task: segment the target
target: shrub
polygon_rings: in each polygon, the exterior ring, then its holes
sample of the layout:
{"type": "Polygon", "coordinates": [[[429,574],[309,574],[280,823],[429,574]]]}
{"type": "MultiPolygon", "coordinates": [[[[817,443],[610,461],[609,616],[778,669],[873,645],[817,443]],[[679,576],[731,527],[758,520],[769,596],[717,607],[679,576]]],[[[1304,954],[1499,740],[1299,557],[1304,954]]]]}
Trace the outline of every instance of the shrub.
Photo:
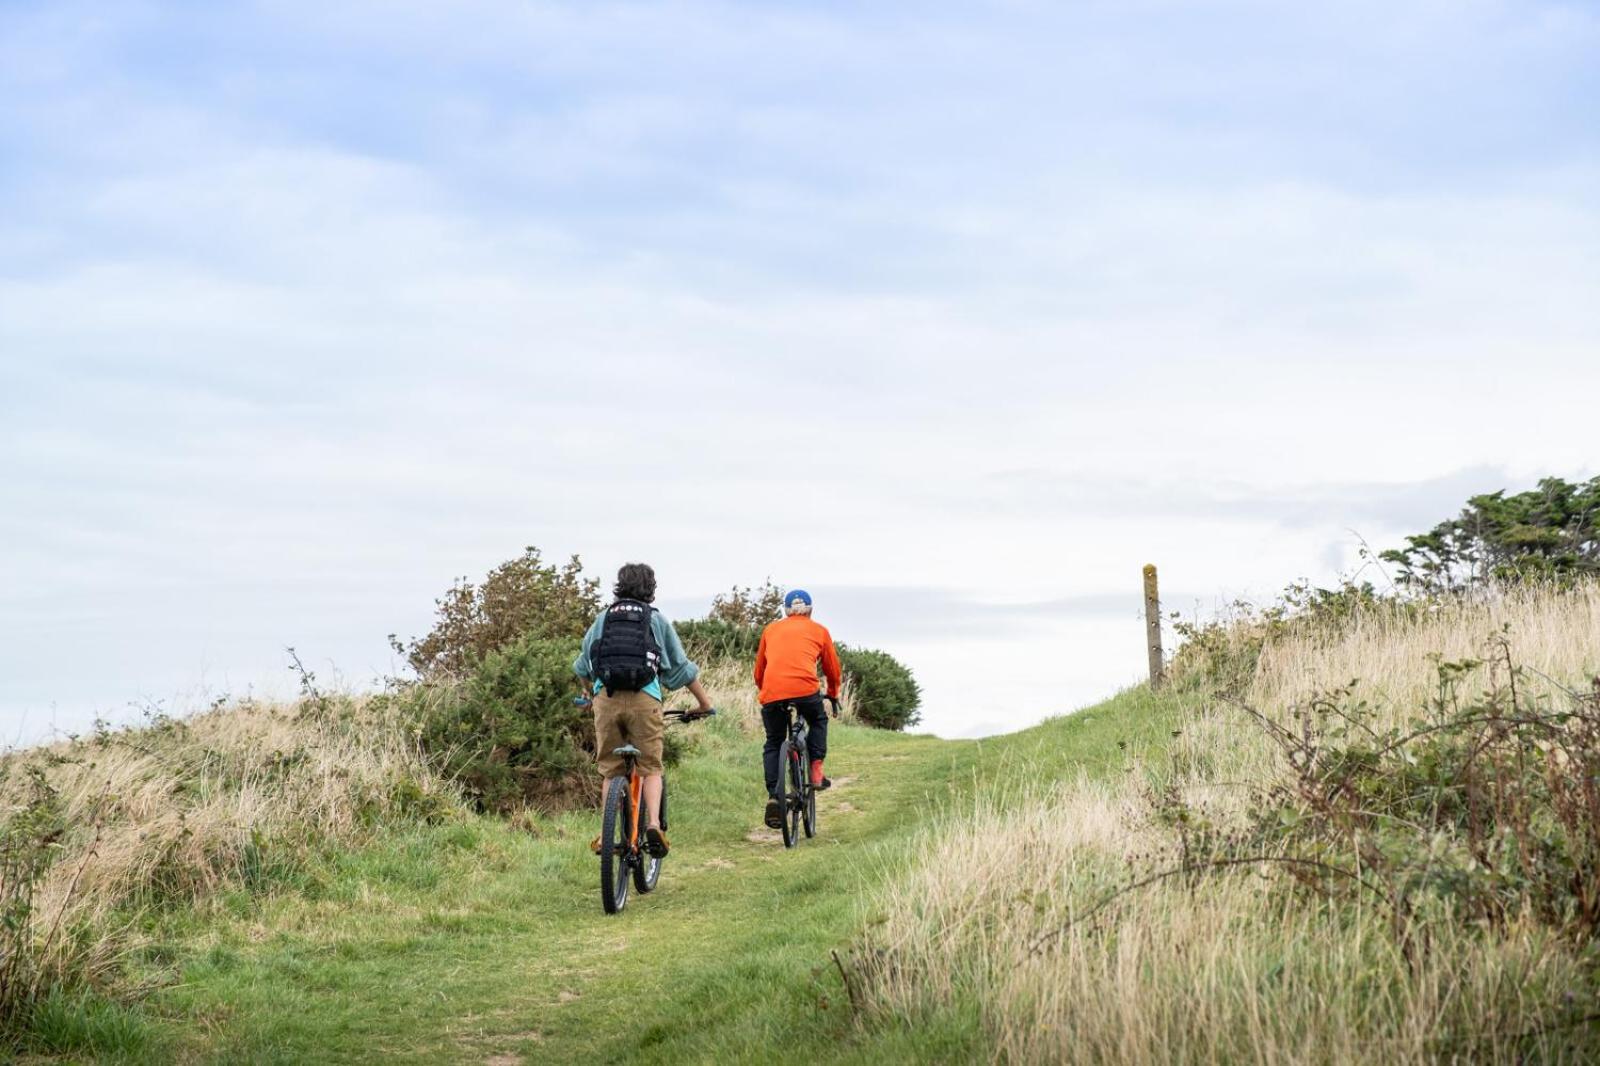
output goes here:
{"type": "Polygon", "coordinates": [[[34,912],[37,889],[62,849],[60,842],[67,829],[60,807],[59,797],[38,767],[29,767],[28,798],[13,808],[0,813],[0,903],[0,1047],[18,1034],[12,1025],[26,1018],[43,990],[45,976],[41,960],[46,950],[34,912]]]}
{"type": "Polygon", "coordinates": [[[409,695],[419,721],[419,739],[483,810],[506,812],[524,803],[550,800],[590,783],[593,775],[593,729],[591,712],[573,704],[572,643],[530,634],[482,657],[468,676],[459,682],[417,685],[409,695]]]}
{"type": "Polygon", "coordinates": [[[1245,601],[1235,601],[1221,618],[1203,622],[1186,620],[1176,613],[1170,617],[1182,641],[1167,672],[1171,681],[1236,695],[1251,684],[1263,650],[1275,641],[1295,637],[1337,638],[1361,620],[1383,612],[1414,613],[1426,609],[1426,602],[1385,598],[1370,584],[1345,580],[1331,590],[1300,582],[1287,587],[1276,602],[1262,609],[1245,601]]]}
{"type": "Polygon", "coordinates": [[[753,630],[758,634],[762,627],[782,616],[783,591],[768,580],[759,588],[734,586],[730,592],[714,597],[707,619],[753,630]]]}
{"type": "Polygon", "coordinates": [[[598,582],[583,578],[577,555],[561,566],[543,564],[539,550],[530,546],[519,556],[491,570],[480,586],[462,578],[437,601],[436,624],[427,635],[406,645],[390,634],[391,647],[405,658],[420,677],[465,676],[487,655],[523,637],[579,640],[599,610],[598,582]]]}
{"type": "Polygon", "coordinates": [[[1398,725],[1348,687],[1318,695],[1283,724],[1244,706],[1281,752],[1289,774],[1279,782],[1255,790],[1246,806],[1253,815],[1244,829],[1220,830],[1173,793],[1158,804],[1160,820],[1179,829],[1185,866],[1197,871],[1256,863],[1279,869],[1318,897],[1355,899],[1385,911],[1402,951],[1416,950],[1430,920],[1444,919],[1486,929],[1531,919],[1583,947],[1600,933],[1600,705],[1600,678],[1591,692],[1568,692],[1561,707],[1534,696],[1534,679],[1514,663],[1509,642],[1499,636],[1485,659],[1437,663],[1437,693],[1420,715],[1398,725]],[[1462,692],[1466,679],[1487,668],[1488,688],[1472,699],[1462,692]]]}
{"type": "Polygon", "coordinates": [[[846,681],[851,686],[856,715],[865,724],[884,729],[902,730],[919,722],[920,690],[910,670],[888,653],[877,650],[851,648],[840,643],[838,651],[846,681]]]}
{"type": "Polygon", "coordinates": [[[690,659],[702,665],[728,660],[739,662],[748,666],[753,664],[759,646],[761,631],[759,627],[733,622],[713,617],[676,623],[675,627],[690,659]]]}

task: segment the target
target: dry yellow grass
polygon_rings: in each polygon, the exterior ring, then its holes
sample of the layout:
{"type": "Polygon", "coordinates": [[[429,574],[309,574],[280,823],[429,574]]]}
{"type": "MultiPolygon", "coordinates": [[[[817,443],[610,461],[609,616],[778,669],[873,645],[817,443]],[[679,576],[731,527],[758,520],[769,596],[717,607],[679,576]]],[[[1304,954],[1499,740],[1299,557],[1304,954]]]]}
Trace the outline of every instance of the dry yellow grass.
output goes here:
{"type": "MultiPolygon", "coordinates": [[[[1030,795],[991,795],[929,827],[912,852],[922,858],[890,880],[872,905],[882,918],[858,955],[870,1009],[895,1018],[976,1009],[998,1062],[1417,1063],[1444,1061],[1581,1061],[1583,1029],[1544,1026],[1569,988],[1583,987],[1584,965],[1570,948],[1529,924],[1487,931],[1436,923],[1426,952],[1408,961],[1389,934],[1386,915],[1298,898],[1262,869],[1245,867],[1191,884],[1176,876],[1118,895],[1133,872],[1157,872],[1174,861],[1169,835],[1152,826],[1144,774],[1110,782],[1081,780],[1030,795]]],[[[1435,689],[1434,653],[1451,660],[1483,656],[1486,641],[1507,632],[1517,660],[1553,678],[1546,685],[1582,683],[1600,667],[1600,592],[1592,587],[1569,595],[1536,589],[1411,617],[1381,613],[1332,638],[1305,633],[1265,651],[1247,699],[1275,717],[1312,693],[1362,678],[1361,692],[1395,723],[1409,717],[1435,689]]],[[[1248,784],[1266,784],[1285,771],[1275,750],[1238,709],[1199,694],[1183,697],[1183,728],[1160,775],[1221,821],[1240,815],[1248,784]]]]}
{"type": "Polygon", "coordinates": [[[425,810],[438,814],[463,809],[459,792],[428,766],[383,701],[336,700],[331,711],[240,702],[180,720],[163,719],[146,728],[117,731],[0,756],[0,819],[26,801],[28,767],[42,768],[67,831],[58,856],[35,895],[33,919],[38,929],[78,928],[87,932],[74,937],[40,937],[56,951],[83,955],[39,960],[64,972],[94,970],[120,939],[107,916],[126,903],[163,898],[194,898],[286,868],[308,847],[355,840],[388,815],[425,810]]]}
{"type": "Polygon", "coordinates": [[[1356,617],[1348,630],[1326,638],[1311,634],[1266,646],[1250,693],[1262,706],[1281,706],[1304,699],[1311,693],[1361,679],[1361,692],[1385,707],[1401,710],[1421,706],[1435,689],[1435,670],[1430,654],[1452,661],[1484,657],[1486,641],[1504,633],[1511,643],[1517,663],[1567,684],[1600,674],[1600,584],[1589,584],[1565,593],[1543,588],[1513,588],[1476,600],[1442,604],[1416,617],[1381,610],[1356,617]]]}

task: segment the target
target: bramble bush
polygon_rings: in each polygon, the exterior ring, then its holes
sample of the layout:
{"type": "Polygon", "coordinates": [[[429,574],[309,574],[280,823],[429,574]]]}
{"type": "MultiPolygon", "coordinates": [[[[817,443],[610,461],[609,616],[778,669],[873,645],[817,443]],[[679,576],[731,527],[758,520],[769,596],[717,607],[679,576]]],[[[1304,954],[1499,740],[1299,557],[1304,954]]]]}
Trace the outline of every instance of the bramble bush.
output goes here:
{"type": "Polygon", "coordinates": [[[1287,724],[1237,702],[1273,741],[1289,770],[1277,783],[1253,789],[1248,807],[1253,813],[1244,827],[1221,828],[1172,791],[1157,798],[1157,820],[1178,830],[1183,871],[1192,874],[1254,863],[1282,870],[1296,886],[1321,898],[1358,900],[1382,908],[1406,956],[1426,950],[1428,923],[1446,919],[1489,929],[1530,918],[1581,948],[1595,948],[1600,930],[1600,678],[1588,692],[1566,691],[1559,705],[1548,700],[1514,660],[1510,643],[1503,633],[1490,641],[1484,658],[1437,663],[1437,691],[1425,709],[1403,725],[1384,725],[1381,713],[1349,686],[1321,694],[1293,711],[1287,724]],[[1464,683],[1487,670],[1487,686],[1475,697],[1464,696],[1464,683]]]}
{"type": "Polygon", "coordinates": [[[68,827],[61,811],[58,794],[38,767],[28,767],[27,797],[8,809],[0,810],[0,1049],[18,1038],[41,995],[49,991],[48,945],[34,913],[36,892],[62,849],[61,841],[68,827]]]}

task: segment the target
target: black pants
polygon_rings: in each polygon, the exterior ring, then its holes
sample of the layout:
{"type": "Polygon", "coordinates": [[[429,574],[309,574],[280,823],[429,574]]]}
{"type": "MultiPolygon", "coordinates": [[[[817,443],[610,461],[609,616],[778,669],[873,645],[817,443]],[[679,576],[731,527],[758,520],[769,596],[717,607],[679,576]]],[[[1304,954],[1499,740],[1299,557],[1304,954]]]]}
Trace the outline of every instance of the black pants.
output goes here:
{"type": "Polygon", "coordinates": [[[810,760],[821,760],[826,757],[828,720],[822,696],[818,694],[763,705],[761,711],[766,737],[763,753],[764,773],[769,796],[774,796],[777,790],[779,769],[779,749],[787,737],[790,719],[789,708],[793,706],[808,725],[807,746],[810,760]]]}

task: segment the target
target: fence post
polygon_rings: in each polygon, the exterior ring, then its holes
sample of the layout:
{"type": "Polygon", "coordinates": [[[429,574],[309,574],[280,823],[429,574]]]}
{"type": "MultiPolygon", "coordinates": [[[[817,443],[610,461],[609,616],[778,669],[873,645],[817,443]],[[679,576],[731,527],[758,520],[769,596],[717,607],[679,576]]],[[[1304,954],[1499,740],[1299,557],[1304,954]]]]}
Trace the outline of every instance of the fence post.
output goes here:
{"type": "Polygon", "coordinates": [[[1163,681],[1163,653],[1161,639],[1161,625],[1157,570],[1155,564],[1147,564],[1143,569],[1143,584],[1150,684],[1153,689],[1160,688],[1163,681]]]}

